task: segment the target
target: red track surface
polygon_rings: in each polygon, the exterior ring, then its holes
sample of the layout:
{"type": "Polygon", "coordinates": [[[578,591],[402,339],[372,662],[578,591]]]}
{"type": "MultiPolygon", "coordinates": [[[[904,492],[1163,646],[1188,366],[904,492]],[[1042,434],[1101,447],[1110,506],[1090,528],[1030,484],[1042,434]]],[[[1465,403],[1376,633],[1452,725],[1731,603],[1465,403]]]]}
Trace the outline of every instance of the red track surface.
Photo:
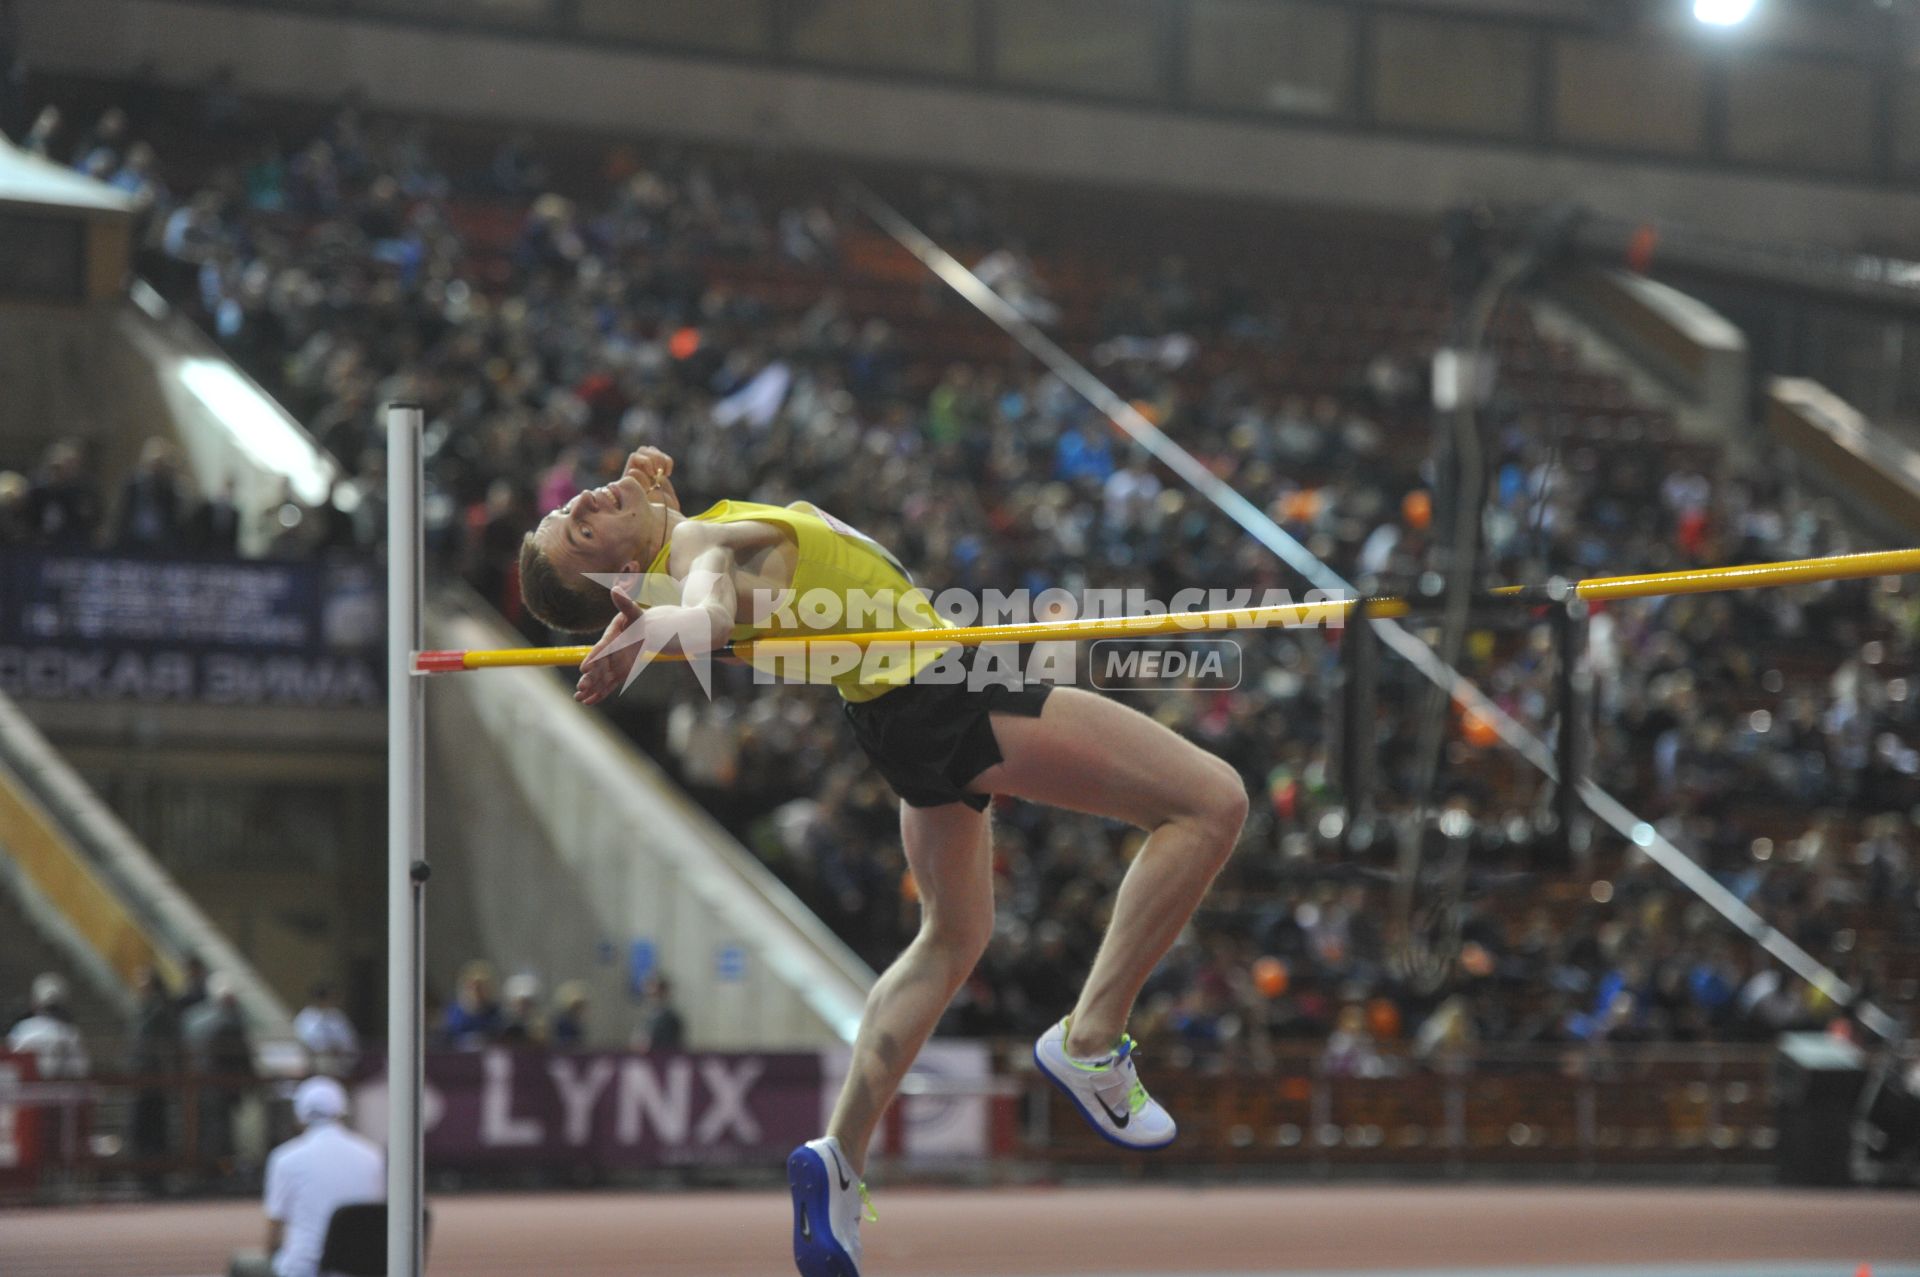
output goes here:
{"type": "MultiPolygon", "coordinates": [[[[1127,1274],[1730,1261],[1845,1261],[1845,1274],[1863,1259],[1920,1261],[1920,1202],[1912,1194],[1692,1188],[1372,1187],[1146,1188],[880,1192],[881,1223],[866,1230],[871,1277],[1029,1277],[1090,1273],[1127,1274]]],[[[436,1277],[772,1277],[789,1272],[787,1198],[758,1193],[481,1195],[437,1199],[431,1272],[436,1277]]],[[[7,1277],[198,1277],[223,1273],[231,1249],[259,1244],[259,1209],[248,1202],[26,1211],[0,1213],[0,1273],[7,1277]]]]}

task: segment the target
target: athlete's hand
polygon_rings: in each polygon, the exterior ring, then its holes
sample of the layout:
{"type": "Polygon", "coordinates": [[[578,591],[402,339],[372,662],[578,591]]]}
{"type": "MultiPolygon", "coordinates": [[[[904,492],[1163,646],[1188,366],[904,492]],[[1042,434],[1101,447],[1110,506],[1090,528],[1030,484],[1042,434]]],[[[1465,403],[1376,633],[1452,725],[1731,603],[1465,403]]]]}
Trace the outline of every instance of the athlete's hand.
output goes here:
{"type": "Polygon", "coordinates": [[[656,447],[646,445],[635,449],[629,456],[625,465],[625,472],[636,476],[644,482],[670,478],[675,464],[672,458],[656,447]]]}
{"type": "Polygon", "coordinates": [[[623,472],[637,478],[645,489],[649,500],[656,500],[676,510],[680,509],[679,500],[670,480],[675,466],[673,459],[658,448],[643,445],[628,456],[623,472]]]}
{"type": "Polygon", "coordinates": [[[644,640],[638,636],[626,637],[630,628],[644,623],[644,613],[629,595],[627,583],[623,582],[612,589],[611,596],[617,612],[583,662],[575,694],[575,700],[587,705],[600,703],[623,688],[644,647],[644,640]]]}

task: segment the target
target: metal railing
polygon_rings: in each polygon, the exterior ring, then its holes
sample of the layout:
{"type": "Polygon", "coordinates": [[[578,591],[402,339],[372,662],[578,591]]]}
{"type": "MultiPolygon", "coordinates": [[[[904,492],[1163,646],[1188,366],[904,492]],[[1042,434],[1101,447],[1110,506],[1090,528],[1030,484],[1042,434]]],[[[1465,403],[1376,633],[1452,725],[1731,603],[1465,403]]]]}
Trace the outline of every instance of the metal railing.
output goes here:
{"type": "Polygon", "coordinates": [[[27,1201],[84,1201],[131,1196],[226,1191],[256,1187],[269,1149],[297,1132],[289,1102],[290,1083],[226,1074],[104,1074],[84,1079],[33,1080],[0,1056],[0,1203],[27,1201]]]}
{"type": "MultiPolygon", "coordinates": [[[[1278,1052],[1265,1066],[1169,1071],[1153,1065],[1153,1092],[1181,1122],[1182,1139],[1158,1157],[1175,1164],[1328,1174],[1352,1167],[1427,1168],[1451,1174],[1534,1166],[1575,1175],[1680,1166],[1704,1174],[1770,1165],[1777,1140],[1769,1047],[1612,1046],[1560,1048],[1481,1048],[1417,1057],[1373,1052],[1358,1060],[1311,1048],[1278,1052]]],[[[1025,1154],[1047,1162],[1072,1165],[1104,1157],[1101,1145],[1068,1106],[1050,1102],[1037,1077],[1028,1100],[1044,1107],[1023,1124],[1025,1154]]]]}
{"type": "MultiPolygon", "coordinates": [[[[1150,1043],[1149,1082],[1181,1125],[1181,1139],[1146,1163],[1116,1163],[1112,1152],[1031,1067],[1022,1041],[995,1053],[1009,1067],[977,1078],[915,1073],[885,1120],[874,1153],[890,1177],[1025,1177],[1086,1173],[1334,1177],[1356,1171],[1459,1176],[1524,1172],[1556,1176],[1759,1177],[1775,1164],[1779,1136],[1772,1047],[1641,1045],[1461,1048],[1420,1058],[1402,1051],[1330,1052],[1320,1044],[1283,1045],[1249,1059],[1182,1062],[1179,1044],[1150,1043]],[[986,1156],[958,1158],[917,1151],[918,1122],[953,1123],[956,1106],[970,1113],[986,1156]]],[[[270,1147],[294,1134],[287,1081],[236,1076],[112,1073],[83,1080],[31,1081],[0,1057],[0,1200],[76,1201],[159,1193],[227,1192],[256,1186],[270,1147]]],[[[703,1167],[703,1178],[764,1179],[785,1149],[771,1147],[703,1167]]],[[[429,1157],[428,1175],[452,1172],[475,1184],[500,1171],[499,1161],[429,1157]]],[[[609,1173],[649,1178],[700,1162],[683,1149],[649,1169],[642,1158],[609,1173]]],[[[540,1170],[529,1161],[512,1172],[523,1178],[540,1170]]]]}

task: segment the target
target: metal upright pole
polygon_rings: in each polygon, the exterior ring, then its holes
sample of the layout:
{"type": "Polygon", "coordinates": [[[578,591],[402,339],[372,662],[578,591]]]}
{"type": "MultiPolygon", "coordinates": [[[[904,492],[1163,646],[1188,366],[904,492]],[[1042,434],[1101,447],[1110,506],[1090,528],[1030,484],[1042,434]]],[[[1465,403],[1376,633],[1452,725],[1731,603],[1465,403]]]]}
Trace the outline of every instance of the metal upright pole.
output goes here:
{"type": "Polygon", "coordinates": [[[1583,849],[1576,833],[1576,822],[1581,819],[1582,804],[1579,795],[1585,761],[1586,698],[1581,669],[1582,639],[1587,613],[1586,604],[1569,590],[1565,598],[1551,609],[1550,620],[1556,659],[1555,692],[1559,728],[1555,743],[1555,759],[1559,780],[1554,792],[1555,833],[1564,857],[1564,864],[1570,866],[1583,856],[1583,849]]]}
{"type": "Polygon", "coordinates": [[[423,1068],[420,894],[424,884],[424,680],[413,674],[414,654],[421,646],[423,536],[421,523],[423,411],[415,404],[391,404],[387,417],[388,533],[388,1041],[388,1230],[387,1273],[394,1277],[422,1277],[422,1132],[420,1120],[423,1068]]]}
{"type": "Polygon", "coordinates": [[[1373,810],[1375,763],[1375,723],[1378,659],[1367,599],[1357,600],[1348,615],[1341,638],[1340,663],[1341,691],[1337,727],[1339,740],[1338,777],[1346,809],[1345,835],[1351,837],[1357,824],[1371,820],[1373,810]]]}

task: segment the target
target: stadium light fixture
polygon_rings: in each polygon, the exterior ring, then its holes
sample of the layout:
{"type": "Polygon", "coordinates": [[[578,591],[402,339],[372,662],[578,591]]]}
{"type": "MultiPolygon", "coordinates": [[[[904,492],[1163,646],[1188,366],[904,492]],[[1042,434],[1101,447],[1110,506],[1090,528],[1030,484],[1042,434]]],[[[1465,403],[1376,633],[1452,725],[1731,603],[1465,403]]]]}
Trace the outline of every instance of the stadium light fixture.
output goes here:
{"type": "Polygon", "coordinates": [[[1694,0],[1693,12],[1696,19],[1705,25],[1728,27],[1740,24],[1750,17],[1756,5],[1756,0],[1694,0]]]}

